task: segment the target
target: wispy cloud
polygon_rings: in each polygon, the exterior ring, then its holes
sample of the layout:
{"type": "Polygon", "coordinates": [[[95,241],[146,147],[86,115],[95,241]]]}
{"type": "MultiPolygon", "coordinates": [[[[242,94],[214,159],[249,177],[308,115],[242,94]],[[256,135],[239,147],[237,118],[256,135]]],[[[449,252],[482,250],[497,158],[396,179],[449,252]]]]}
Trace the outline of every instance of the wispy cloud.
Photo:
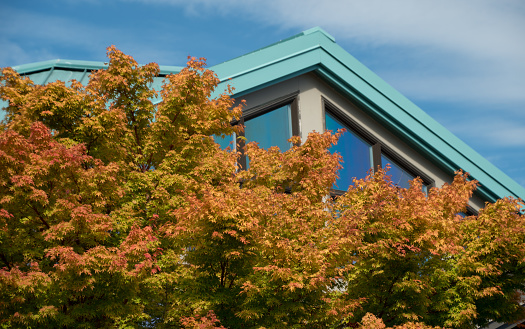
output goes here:
{"type": "Polygon", "coordinates": [[[24,10],[5,7],[0,16],[0,35],[4,35],[0,52],[0,56],[5,63],[20,64],[27,62],[27,58],[31,58],[31,62],[56,58],[63,58],[64,54],[59,50],[63,50],[64,46],[80,48],[88,55],[97,50],[102,56],[105,45],[99,36],[104,34],[104,30],[95,26],[84,24],[65,17],[56,16],[52,14],[42,14],[24,10]]]}
{"type": "Polygon", "coordinates": [[[179,0],[120,0],[124,2],[135,2],[170,5],[185,8],[188,13],[205,14],[220,14],[241,17],[248,15],[251,20],[291,28],[308,28],[319,24],[337,34],[340,38],[357,40],[366,43],[411,45],[445,48],[471,55],[488,57],[504,55],[520,59],[525,50],[525,45],[520,42],[525,25],[525,2],[518,0],[503,0],[496,2],[489,0],[443,0],[439,1],[423,0],[400,0],[394,1],[372,0],[363,1],[329,0],[325,1],[311,0],[290,0],[286,1],[276,0],[259,1],[253,0],[225,0],[218,2],[214,0],[194,0],[190,2],[179,0]],[[510,49],[519,53],[509,54],[510,49]]]}
{"type": "Polygon", "coordinates": [[[439,65],[440,70],[426,71],[411,67],[388,69],[381,70],[380,74],[383,78],[394,83],[396,88],[413,100],[436,100],[445,99],[449,101],[467,101],[473,105],[506,105],[520,103],[525,104],[525,80],[524,75],[519,75],[515,72],[508,73],[500,71],[496,68],[487,68],[482,65],[478,66],[478,72],[455,72],[452,67],[447,69],[443,65],[439,65]]]}
{"type": "MultiPolygon", "coordinates": [[[[50,13],[42,13],[29,10],[13,8],[5,6],[0,13],[0,62],[10,65],[17,65],[32,62],[53,59],[90,59],[100,61],[106,60],[105,48],[113,44],[123,51],[132,54],[140,62],[146,63],[154,60],[167,65],[174,65],[172,62],[175,57],[185,58],[186,53],[175,52],[162,45],[177,38],[145,31],[145,35],[141,35],[136,32],[114,26],[110,24],[100,24],[91,20],[79,20],[74,16],[57,15],[50,13]],[[82,58],[76,58],[70,53],[81,54],[82,58]]],[[[98,0],[89,0],[95,5],[98,0]]]]}
{"type": "Polygon", "coordinates": [[[476,135],[476,140],[470,142],[475,142],[475,144],[483,145],[488,148],[505,146],[503,147],[510,149],[514,148],[514,150],[521,149],[525,152],[525,144],[524,131],[525,133],[523,122],[513,121],[507,118],[498,118],[497,116],[491,120],[487,120],[483,118],[470,117],[470,120],[459,120],[459,122],[453,123],[448,125],[451,130],[458,132],[470,129],[474,131],[476,135]]]}

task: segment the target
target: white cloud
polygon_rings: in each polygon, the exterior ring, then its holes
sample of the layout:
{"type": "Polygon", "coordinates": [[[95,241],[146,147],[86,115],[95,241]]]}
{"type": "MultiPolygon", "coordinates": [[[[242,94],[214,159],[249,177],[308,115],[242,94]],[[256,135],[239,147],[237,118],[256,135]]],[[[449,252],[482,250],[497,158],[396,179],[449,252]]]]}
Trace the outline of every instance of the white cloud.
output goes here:
{"type": "Polygon", "coordinates": [[[520,42],[525,25],[525,2],[518,0],[502,0],[497,2],[489,0],[443,0],[439,1],[427,0],[399,0],[395,1],[373,0],[362,1],[350,0],[328,0],[324,1],[312,0],[269,0],[265,1],[247,0],[225,0],[218,2],[214,0],[194,0],[189,2],[181,0],[121,0],[128,2],[140,2],[150,4],[163,4],[183,7],[189,12],[212,13],[242,17],[248,15],[250,19],[269,24],[293,29],[300,28],[304,29],[320,25],[344,39],[352,39],[367,43],[416,45],[420,46],[424,45],[484,56],[495,54],[509,55],[509,49],[519,52],[511,56],[520,58],[525,51],[525,45],[520,42]]]}
{"type": "Polygon", "coordinates": [[[476,135],[476,144],[486,147],[494,147],[503,146],[507,148],[516,148],[521,149],[525,148],[525,122],[517,122],[500,118],[496,115],[491,120],[479,119],[474,118],[468,121],[468,125],[465,124],[466,122],[454,124],[450,128],[459,132],[472,129],[476,135]]]}
{"type": "Polygon", "coordinates": [[[71,19],[52,15],[48,15],[10,8],[0,14],[0,35],[6,36],[1,41],[0,58],[11,65],[25,64],[25,63],[59,58],[63,58],[63,54],[54,52],[63,45],[72,46],[82,49],[89,55],[95,51],[102,51],[106,47],[100,37],[105,32],[100,28],[78,22],[71,19]]]}
{"type": "MultiPolygon", "coordinates": [[[[187,53],[175,52],[162,46],[169,38],[165,35],[155,35],[151,33],[145,37],[129,33],[126,29],[104,25],[99,25],[91,21],[80,21],[68,16],[34,12],[29,10],[9,8],[0,14],[0,63],[8,63],[8,65],[17,65],[53,59],[75,59],[84,60],[88,59],[102,61],[106,60],[105,49],[113,44],[126,53],[132,54],[139,63],[146,63],[154,60],[162,64],[173,65],[173,58],[185,58],[187,53]],[[76,53],[80,53],[82,57],[78,58],[65,57],[72,49],[76,53]]],[[[99,0],[89,0],[91,4],[99,0]]],[[[169,40],[174,40],[171,36],[169,40]]]]}
{"type": "Polygon", "coordinates": [[[378,73],[385,79],[394,84],[397,89],[412,100],[421,100],[426,101],[430,100],[467,101],[473,105],[483,104],[488,105],[514,104],[519,103],[525,104],[525,79],[523,75],[519,75],[513,73],[499,72],[496,70],[485,68],[481,66],[479,72],[465,73],[457,73],[452,70],[446,70],[435,72],[423,72],[404,68],[404,70],[386,70],[378,73]]]}

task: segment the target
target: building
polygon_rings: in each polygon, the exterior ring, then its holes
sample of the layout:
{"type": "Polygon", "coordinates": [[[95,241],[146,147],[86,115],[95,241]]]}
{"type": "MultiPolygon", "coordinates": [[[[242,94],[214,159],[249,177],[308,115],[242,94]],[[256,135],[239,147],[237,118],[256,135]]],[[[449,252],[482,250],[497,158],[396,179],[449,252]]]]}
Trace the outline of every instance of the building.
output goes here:
{"type": "MultiPolygon", "coordinates": [[[[283,149],[289,148],[287,139],[293,135],[300,135],[304,141],[309,132],[346,128],[348,132],[344,134],[336,148],[343,156],[344,162],[335,193],[342,193],[351,182],[352,177],[362,178],[369,169],[390,164],[393,181],[401,186],[406,186],[408,180],[417,176],[421,177],[426,187],[439,186],[452,180],[455,171],[462,169],[481,183],[470,204],[473,213],[487,202],[508,196],[525,199],[525,189],[507,176],[355,59],[335,42],[334,38],[319,28],[314,28],[269,46],[211,67],[222,81],[217,91],[223,90],[225,84],[231,84],[235,89],[235,99],[246,99],[246,106],[242,120],[246,128],[245,135],[248,140],[257,140],[263,148],[276,145],[283,149]]],[[[37,84],[44,84],[57,80],[67,81],[73,79],[87,84],[90,71],[106,67],[105,63],[78,61],[55,60],[14,67],[20,74],[28,76],[37,84]]],[[[180,72],[180,67],[160,66],[160,77],[156,78],[154,85],[159,89],[165,75],[180,72]]],[[[492,323],[489,328],[511,328],[517,325],[492,323]]],[[[218,141],[228,144],[233,138],[218,141]]]]}
{"type": "MultiPolygon", "coordinates": [[[[390,164],[393,181],[401,186],[406,186],[408,180],[416,176],[421,177],[426,187],[438,186],[451,181],[456,170],[463,169],[481,184],[471,201],[472,212],[481,207],[487,201],[492,202],[500,198],[508,196],[525,199],[525,189],[498,169],[359,62],[336,43],[334,38],[320,28],[313,28],[269,46],[211,67],[222,81],[217,90],[224,90],[224,84],[231,84],[235,89],[235,98],[247,100],[243,120],[246,127],[245,135],[248,140],[257,140],[264,148],[275,144],[283,149],[290,147],[285,140],[293,135],[300,135],[304,140],[311,131],[335,130],[343,127],[347,129],[336,148],[343,156],[344,162],[336,192],[342,193],[351,182],[352,177],[364,177],[368,169],[390,164]]],[[[28,75],[36,84],[43,84],[57,80],[65,81],[73,79],[86,83],[92,70],[104,68],[108,63],[55,60],[13,67],[21,74],[28,75]]],[[[180,67],[160,66],[161,74],[153,83],[160,88],[164,75],[180,71],[180,67]]],[[[223,139],[220,143],[230,143],[223,139]]]]}

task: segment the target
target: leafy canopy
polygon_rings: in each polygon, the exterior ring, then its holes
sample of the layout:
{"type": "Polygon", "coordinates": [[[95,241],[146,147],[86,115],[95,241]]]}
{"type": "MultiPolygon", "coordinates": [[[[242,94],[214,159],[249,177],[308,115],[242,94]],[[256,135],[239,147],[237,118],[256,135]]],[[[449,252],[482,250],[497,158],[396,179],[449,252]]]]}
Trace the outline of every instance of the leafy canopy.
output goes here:
{"type": "Polygon", "coordinates": [[[231,87],[215,99],[210,97],[219,80],[203,61],[192,58],[180,73],[167,76],[160,92],[149,87],[159,72],[157,64],[139,65],[129,56],[110,46],[108,69],[92,72],[88,85],[56,81],[40,87],[9,68],[3,69],[0,84],[0,97],[8,103],[0,137],[0,322],[4,328],[28,327],[51,328],[68,327],[91,328],[336,328],[348,326],[366,328],[428,328],[435,326],[472,329],[491,320],[512,321],[524,316],[519,303],[525,280],[525,222],[521,200],[505,199],[488,205],[476,216],[460,217],[477,184],[460,171],[451,183],[423,194],[419,178],[407,189],[396,187],[383,170],[355,182],[344,196],[329,198],[341,158],[328,150],[343,132],[311,133],[305,142],[292,138],[292,148],[284,153],[275,147],[265,150],[250,142],[243,151],[250,159],[250,169],[241,171],[237,164],[241,152],[221,149],[212,137],[240,133],[243,127],[230,124],[240,119],[243,106],[234,107],[231,87]]]}

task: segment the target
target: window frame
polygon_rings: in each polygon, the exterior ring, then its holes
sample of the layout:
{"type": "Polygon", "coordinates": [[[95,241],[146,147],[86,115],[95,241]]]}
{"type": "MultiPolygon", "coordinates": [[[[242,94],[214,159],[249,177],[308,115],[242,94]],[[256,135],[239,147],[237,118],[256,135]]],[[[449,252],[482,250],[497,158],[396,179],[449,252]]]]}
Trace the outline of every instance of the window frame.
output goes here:
{"type": "MultiPolygon", "coordinates": [[[[322,97],[322,110],[323,128],[326,132],[326,114],[328,113],[342,123],[346,129],[353,133],[371,145],[372,155],[372,166],[371,168],[375,174],[379,168],[383,168],[382,159],[381,160],[382,155],[392,160],[393,164],[394,165],[398,166],[409,174],[415,177],[420,177],[427,188],[427,190],[435,186],[435,181],[430,177],[424,173],[410,162],[400,155],[390,147],[381,142],[381,140],[350,117],[342,110],[324,97],[322,97]]],[[[344,194],[347,191],[336,189],[331,189],[331,193],[336,196],[344,194]]]]}
{"type": "MultiPolygon", "coordinates": [[[[240,124],[244,126],[245,121],[258,117],[287,105],[290,105],[291,117],[291,126],[292,130],[291,132],[292,136],[301,136],[300,123],[300,117],[298,103],[298,99],[299,91],[277,98],[273,100],[248,109],[244,110],[242,116],[239,120],[232,123],[232,125],[240,124]]],[[[241,170],[245,170],[247,166],[246,156],[244,152],[245,142],[245,133],[244,131],[237,136],[236,141],[239,151],[241,155],[238,162],[241,170]]]]}

